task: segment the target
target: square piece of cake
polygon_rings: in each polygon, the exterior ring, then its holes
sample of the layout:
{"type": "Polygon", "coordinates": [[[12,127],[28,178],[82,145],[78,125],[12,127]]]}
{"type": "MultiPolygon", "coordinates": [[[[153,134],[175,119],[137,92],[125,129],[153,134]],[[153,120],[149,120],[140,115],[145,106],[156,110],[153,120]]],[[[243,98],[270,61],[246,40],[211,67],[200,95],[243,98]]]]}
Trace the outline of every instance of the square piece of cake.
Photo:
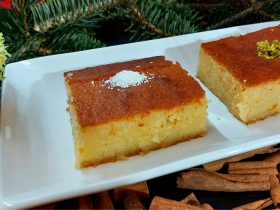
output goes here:
{"type": "Polygon", "coordinates": [[[167,60],[163,56],[154,57],[131,61],[98,66],[74,71],[65,72],[64,76],[68,97],[68,108],[71,117],[72,131],[75,145],[76,165],[79,168],[98,165],[102,163],[110,162],[128,158],[130,156],[146,153],[150,151],[170,146],[187,140],[205,135],[206,132],[207,104],[205,93],[198,83],[179,65],[167,60]]]}
{"type": "Polygon", "coordinates": [[[197,76],[228,108],[231,113],[237,118],[247,124],[252,123],[258,120],[263,119],[280,111],[280,58],[268,59],[265,57],[258,55],[257,47],[257,43],[264,42],[271,42],[275,40],[280,40],[280,27],[276,26],[243,35],[230,37],[201,44],[197,76]]]}

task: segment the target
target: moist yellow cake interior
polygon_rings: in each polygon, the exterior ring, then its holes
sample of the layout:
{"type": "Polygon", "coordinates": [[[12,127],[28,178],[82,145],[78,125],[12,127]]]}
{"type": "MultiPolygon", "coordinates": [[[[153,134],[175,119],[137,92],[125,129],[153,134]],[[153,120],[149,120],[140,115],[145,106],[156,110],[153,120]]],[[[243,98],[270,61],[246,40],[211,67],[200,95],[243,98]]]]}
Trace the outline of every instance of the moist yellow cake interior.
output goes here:
{"type": "MultiPolygon", "coordinates": [[[[207,115],[206,110],[206,99],[202,97],[202,99],[193,104],[177,107],[170,110],[155,111],[145,115],[137,115],[129,119],[116,121],[91,127],[87,127],[79,129],[79,125],[76,124],[77,120],[72,120],[73,132],[75,141],[76,163],[76,167],[85,167],[91,165],[97,165],[100,163],[113,161],[117,159],[125,159],[136,151],[140,154],[144,154],[151,150],[160,149],[158,148],[166,147],[191,138],[202,136],[206,133],[206,128],[205,124],[207,115]]],[[[71,108],[71,116],[76,118],[75,110],[71,108]]]]}

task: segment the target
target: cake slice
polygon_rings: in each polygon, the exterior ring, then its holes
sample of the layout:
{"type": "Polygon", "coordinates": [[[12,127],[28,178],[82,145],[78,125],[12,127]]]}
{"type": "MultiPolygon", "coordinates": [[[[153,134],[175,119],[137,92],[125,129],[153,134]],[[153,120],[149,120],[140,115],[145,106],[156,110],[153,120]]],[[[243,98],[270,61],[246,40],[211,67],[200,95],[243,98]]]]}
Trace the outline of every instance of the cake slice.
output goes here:
{"type": "Polygon", "coordinates": [[[200,51],[197,77],[227,106],[227,107],[234,116],[247,124],[252,123],[258,120],[263,119],[280,111],[280,58],[267,59],[270,57],[263,56],[257,50],[257,43],[266,42],[271,42],[274,40],[280,40],[280,27],[276,26],[243,35],[230,37],[201,44],[200,51]]]}
{"type": "Polygon", "coordinates": [[[68,102],[75,147],[76,161],[76,166],[79,168],[90,166],[96,166],[102,163],[110,162],[128,158],[133,155],[144,154],[150,151],[166,147],[194,138],[202,136],[206,133],[206,110],[207,104],[204,91],[196,81],[179,65],[165,59],[163,56],[149,58],[88,68],[64,73],[65,83],[68,95],[68,102]]]}

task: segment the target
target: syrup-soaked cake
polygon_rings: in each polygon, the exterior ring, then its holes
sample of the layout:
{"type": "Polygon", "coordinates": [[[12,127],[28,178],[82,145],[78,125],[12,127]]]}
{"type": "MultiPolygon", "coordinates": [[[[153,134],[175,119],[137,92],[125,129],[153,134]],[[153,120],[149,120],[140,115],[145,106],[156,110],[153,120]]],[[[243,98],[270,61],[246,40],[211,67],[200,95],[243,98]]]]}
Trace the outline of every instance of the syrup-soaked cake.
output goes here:
{"type": "Polygon", "coordinates": [[[230,37],[201,44],[198,71],[198,77],[228,108],[231,113],[236,117],[247,124],[252,123],[258,120],[263,119],[280,111],[280,58],[267,59],[267,56],[260,56],[258,49],[258,43],[265,41],[270,42],[280,39],[280,27],[276,26],[243,35],[230,37]]]}
{"type": "Polygon", "coordinates": [[[161,56],[131,61],[98,66],[64,73],[65,83],[68,95],[68,102],[74,140],[76,157],[76,166],[79,168],[98,165],[102,163],[110,162],[128,158],[133,155],[144,154],[150,151],[170,146],[191,139],[203,136],[206,132],[207,104],[205,94],[203,90],[200,86],[178,63],[174,64],[161,56]]]}

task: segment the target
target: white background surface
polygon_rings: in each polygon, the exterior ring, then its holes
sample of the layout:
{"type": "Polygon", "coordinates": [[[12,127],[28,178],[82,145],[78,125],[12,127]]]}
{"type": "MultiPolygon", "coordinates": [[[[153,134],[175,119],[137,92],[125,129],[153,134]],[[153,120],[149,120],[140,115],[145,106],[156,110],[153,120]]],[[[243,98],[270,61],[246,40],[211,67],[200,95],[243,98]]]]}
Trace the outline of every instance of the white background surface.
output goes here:
{"type": "Polygon", "coordinates": [[[265,27],[279,24],[279,22],[266,23],[225,29],[137,43],[67,54],[39,58],[16,63],[6,66],[7,78],[3,85],[2,94],[1,117],[0,154],[0,209],[9,208],[23,208],[81,195],[114,188],[122,185],[134,183],[170,173],[219,159],[280,142],[280,114],[276,115],[267,119],[248,126],[243,124],[233,117],[219,100],[202,85],[206,92],[209,101],[208,110],[208,135],[196,140],[179,144],[168,148],[152,152],[144,156],[135,156],[128,160],[105,164],[97,167],[78,170],[74,168],[75,158],[69,116],[65,110],[66,106],[66,93],[63,78],[63,72],[69,70],[109,63],[129,60],[158,55],[163,55],[172,60],[177,61],[194,76],[196,75],[196,68],[198,60],[198,50],[201,42],[237,34],[242,34],[265,27]]]}

